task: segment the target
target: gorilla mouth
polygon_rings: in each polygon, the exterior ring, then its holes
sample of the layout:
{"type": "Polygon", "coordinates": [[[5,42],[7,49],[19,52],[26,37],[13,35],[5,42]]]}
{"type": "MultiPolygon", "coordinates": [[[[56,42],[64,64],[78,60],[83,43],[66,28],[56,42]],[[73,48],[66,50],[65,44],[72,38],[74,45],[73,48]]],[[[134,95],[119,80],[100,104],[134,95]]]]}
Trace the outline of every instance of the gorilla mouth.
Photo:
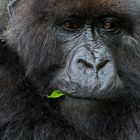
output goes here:
{"type": "Polygon", "coordinates": [[[89,100],[94,101],[92,100],[97,101],[102,101],[92,97],[86,97],[82,96],[82,97],[77,95],[66,93],[68,92],[64,92],[61,90],[54,90],[51,92],[50,93],[47,97],[49,99],[58,99],[66,97],[66,96],[72,98],[83,100],[89,100]]]}

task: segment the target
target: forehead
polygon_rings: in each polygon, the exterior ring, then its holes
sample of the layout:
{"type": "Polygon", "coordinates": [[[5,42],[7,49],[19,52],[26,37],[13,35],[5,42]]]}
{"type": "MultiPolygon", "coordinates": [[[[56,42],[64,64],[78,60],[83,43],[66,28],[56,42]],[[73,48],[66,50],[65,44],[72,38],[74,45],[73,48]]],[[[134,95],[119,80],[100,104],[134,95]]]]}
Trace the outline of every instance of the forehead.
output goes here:
{"type": "Polygon", "coordinates": [[[57,0],[57,1],[55,0],[51,1],[53,0],[49,0],[49,4],[57,4],[57,6],[59,5],[63,6],[61,5],[65,6],[69,5],[67,6],[82,7],[90,7],[94,8],[102,6],[109,6],[114,5],[114,7],[117,3],[117,6],[120,2],[122,3],[125,1],[123,0],[66,0],[68,1],[64,0],[57,0]]]}
{"type": "Polygon", "coordinates": [[[103,13],[112,13],[110,12],[117,13],[123,15],[130,15],[132,16],[134,14],[139,15],[140,13],[140,0],[29,0],[28,3],[27,0],[22,0],[26,3],[26,7],[27,9],[31,9],[37,13],[46,13],[50,16],[48,17],[57,17],[64,16],[75,15],[80,13],[80,16],[89,15],[92,17],[93,16],[99,15],[103,13]],[[29,5],[29,2],[30,1],[31,3],[31,5],[29,5]],[[33,8],[33,9],[31,8],[32,6],[33,8]]]}
{"type": "Polygon", "coordinates": [[[90,9],[90,10],[95,9],[108,8],[108,7],[113,9],[113,8],[117,9],[116,8],[121,10],[128,7],[129,5],[129,7],[133,5],[133,2],[136,0],[49,0],[49,2],[48,2],[51,7],[53,5],[58,7],[61,8],[74,8],[81,9],[79,8],[90,9]]]}
{"type": "Polygon", "coordinates": [[[90,14],[98,12],[107,11],[105,10],[116,11],[122,13],[128,13],[132,12],[137,9],[136,8],[138,3],[140,4],[140,2],[136,2],[140,0],[48,0],[48,5],[50,8],[48,9],[52,9],[53,6],[53,10],[57,12],[63,12],[67,11],[74,12],[76,11],[89,12],[90,14]]]}

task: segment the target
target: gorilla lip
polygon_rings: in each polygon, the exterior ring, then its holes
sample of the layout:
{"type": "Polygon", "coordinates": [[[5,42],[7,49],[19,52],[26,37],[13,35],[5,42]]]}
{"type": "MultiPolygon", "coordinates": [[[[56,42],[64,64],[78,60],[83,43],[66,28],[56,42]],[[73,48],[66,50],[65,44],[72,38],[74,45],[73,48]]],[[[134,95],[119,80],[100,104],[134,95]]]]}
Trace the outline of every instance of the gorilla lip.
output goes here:
{"type": "Polygon", "coordinates": [[[99,99],[98,99],[94,97],[89,96],[91,97],[85,97],[87,96],[82,97],[75,94],[71,94],[66,92],[62,90],[53,90],[48,96],[47,98],[50,99],[58,99],[66,96],[72,98],[83,100],[87,100],[94,101],[92,100],[97,101],[98,101],[98,102],[103,100],[99,99]]]}
{"type": "Polygon", "coordinates": [[[58,99],[63,97],[66,96],[73,98],[75,98],[83,100],[98,100],[94,98],[94,99],[90,97],[82,97],[70,94],[67,93],[62,91],[63,90],[54,90],[46,97],[49,99],[58,99]]]}

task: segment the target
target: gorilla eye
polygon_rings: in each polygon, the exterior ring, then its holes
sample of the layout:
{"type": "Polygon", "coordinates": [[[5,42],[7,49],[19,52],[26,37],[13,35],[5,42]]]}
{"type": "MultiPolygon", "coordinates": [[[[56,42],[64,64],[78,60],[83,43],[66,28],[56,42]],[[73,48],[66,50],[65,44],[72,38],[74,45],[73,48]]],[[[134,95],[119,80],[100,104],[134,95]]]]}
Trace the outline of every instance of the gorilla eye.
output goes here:
{"type": "Polygon", "coordinates": [[[114,27],[114,26],[111,22],[108,22],[104,23],[101,27],[101,28],[106,29],[113,29],[114,27]]]}
{"type": "Polygon", "coordinates": [[[73,31],[80,30],[82,26],[82,23],[80,21],[76,20],[66,20],[68,21],[64,21],[62,26],[64,26],[62,27],[66,30],[73,31]]]}
{"type": "Polygon", "coordinates": [[[99,28],[105,31],[112,31],[116,30],[118,26],[117,24],[118,23],[112,20],[104,20],[106,21],[101,21],[98,25],[99,28]]]}

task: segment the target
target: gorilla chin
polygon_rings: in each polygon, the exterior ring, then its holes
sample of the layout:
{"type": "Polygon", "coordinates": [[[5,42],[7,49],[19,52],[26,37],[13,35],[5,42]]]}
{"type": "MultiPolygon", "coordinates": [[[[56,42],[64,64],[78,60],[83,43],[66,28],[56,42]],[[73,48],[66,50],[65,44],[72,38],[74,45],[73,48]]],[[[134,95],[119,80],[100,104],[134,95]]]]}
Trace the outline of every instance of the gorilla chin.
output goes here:
{"type": "Polygon", "coordinates": [[[92,139],[93,138],[99,140],[106,140],[110,139],[105,137],[108,137],[106,136],[107,132],[112,132],[116,130],[117,128],[117,123],[120,122],[123,117],[118,118],[120,119],[114,120],[116,116],[120,114],[119,112],[121,111],[123,112],[126,107],[126,102],[121,103],[117,101],[107,100],[102,99],[96,100],[98,99],[93,99],[79,98],[71,96],[65,96],[64,99],[62,99],[60,103],[60,107],[61,109],[57,112],[60,114],[62,114],[62,118],[65,118],[65,122],[66,120],[68,124],[74,127],[78,131],[83,133],[92,139]],[[113,123],[113,125],[110,129],[109,125],[113,123]]]}

